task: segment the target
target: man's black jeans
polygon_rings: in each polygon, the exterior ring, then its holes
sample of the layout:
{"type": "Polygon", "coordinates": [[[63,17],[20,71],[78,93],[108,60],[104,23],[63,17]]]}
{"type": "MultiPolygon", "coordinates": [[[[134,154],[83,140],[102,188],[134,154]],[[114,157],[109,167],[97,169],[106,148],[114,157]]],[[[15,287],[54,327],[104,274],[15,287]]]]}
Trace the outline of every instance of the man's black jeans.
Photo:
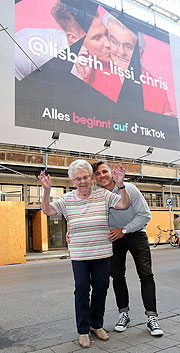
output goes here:
{"type": "Polygon", "coordinates": [[[156,300],[155,287],[154,276],[152,272],[151,265],[151,255],[147,236],[145,232],[138,231],[140,232],[129,233],[123,236],[123,238],[116,240],[113,244],[113,256],[111,259],[111,276],[113,279],[113,286],[116,298],[117,305],[120,313],[129,310],[129,297],[125,274],[126,270],[126,255],[128,250],[129,250],[134,260],[136,267],[137,272],[141,283],[141,292],[142,298],[147,315],[157,315],[156,306],[156,300]]]}

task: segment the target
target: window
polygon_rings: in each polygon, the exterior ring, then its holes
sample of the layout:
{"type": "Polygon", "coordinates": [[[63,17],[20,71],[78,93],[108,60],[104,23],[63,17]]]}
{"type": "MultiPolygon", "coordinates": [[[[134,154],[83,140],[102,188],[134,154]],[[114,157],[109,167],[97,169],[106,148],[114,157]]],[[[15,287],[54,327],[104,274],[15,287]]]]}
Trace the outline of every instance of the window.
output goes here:
{"type": "MultiPolygon", "coordinates": [[[[66,191],[67,190],[63,187],[51,187],[50,200],[50,202],[53,202],[60,198],[66,191]]],[[[42,200],[43,193],[43,189],[41,186],[40,188],[40,203],[42,200]]]]}
{"type": "Polygon", "coordinates": [[[163,201],[162,194],[160,193],[142,193],[147,202],[150,208],[151,207],[163,207],[163,201]]]}
{"type": "Polygon", "coordinates": [[[29,186],[27,191],[28,195],[28,203],[32,204],[35,203],[40,203],[40,187],[38,186],[29,186]]]}
{"type": "Polygon", "coordinates": [[[0,201],[22,201],[23,197],[22,192],[22,186],[20,185],[0,185],[0,201]]]}
{"type": "Polygon", "coordinates": [[[178,194],[174,194],[172,195],[173,201],[173,207],[175,207],[179,208],[180,206],[180,195],[178,194]]]}
{"type": "MultiPolygon", "coordinates": [[[[33,204],[37,204],[41,203],[43,194],[43,190],[42,186],[29,186],[27,192],[28,199],[28,203],[33,204]]],[[[61,187],[51,187],[50,200],[50,202],[53,202],[58,199],[64,194],[65,190],[65,188],[61,187]]]]}

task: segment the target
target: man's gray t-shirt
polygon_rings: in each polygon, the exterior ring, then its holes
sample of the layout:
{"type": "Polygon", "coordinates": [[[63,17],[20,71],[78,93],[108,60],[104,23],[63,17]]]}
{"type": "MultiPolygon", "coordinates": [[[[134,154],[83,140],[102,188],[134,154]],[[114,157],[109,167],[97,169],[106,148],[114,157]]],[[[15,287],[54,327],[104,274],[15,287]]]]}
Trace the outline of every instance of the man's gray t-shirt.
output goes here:
{"type": "Polygon", "coordinates": [[[19,81],[32,73],[37,68],[27,56],[28,55],[35,63],[39,67],[40,67],[55,57],[57,58],[58,51],[68,48],[68,43],[66,33],[62,30],[47,28],[42,29],[36,28],[26,28],[16,32],[15,38],[18,44],[15,47],[15,76],[19,81]],[[25,52],[25,53],[17,46],[20,45],[25,52]]]}
{"type": "MultiPolygon", "coordinates": [[[[109,214],[109,227],[110,229],[121,228],[125,228],[127,231],[127,233],[135,232],[139,230],[143,231],[144,230],[146,225],[149,221],[151,219],[151,215],[150,210],[147,203],[142,194],[136,186],[130,183],[126,182],[124,182],[125,187],[129,194],[131,200],[131,204],[128,209],[122,210],[118,210],[111,208],[110,207],[109,214]]],[[[116,185],[112,191],[113,192],[119,194],[120,194],[120,191],[116,185]]]]}

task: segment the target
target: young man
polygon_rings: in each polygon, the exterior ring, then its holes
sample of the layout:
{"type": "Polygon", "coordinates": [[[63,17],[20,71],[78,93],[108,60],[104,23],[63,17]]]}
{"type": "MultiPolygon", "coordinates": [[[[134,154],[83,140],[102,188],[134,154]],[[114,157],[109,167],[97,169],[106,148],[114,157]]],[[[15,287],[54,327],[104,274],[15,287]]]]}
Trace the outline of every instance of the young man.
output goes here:
{"type": "MultiPolygon", "coordinates": [[[[58,51],[66,49],[79,40],[86,34],[78,22],[79,18],[76,19],[67,9],[65,0],[57,0],[57,1],[49,14],[49,1],[43,1],[43,14],[48,18],[50,23],[48,25],[44,24],[45,28],[38,28],[34,27],[32,18],[32,28],[24,28],[16,32],[15,38],[18,44],[15,47],[15,76],[20,81],[37,69],[37,68],[28,57],[30,57],[39,68],[54,57],[57,57],[58,51]],[[60,28],[54,28],[53,19],[55,19],[60,28]],[[23,50],[24,50],[27,55],[24,54],[23,50]],[[23,49],[22,51],[19,46],[23,49]]],[[[42,1],[36,1],[28,0],[21,4],[22,7],[16,7],[16,17],[20,16],[23,11],[28,11],[30,3],[38,8],[42,5],[42,1]]],[[[34,14],[34,23],[39,21],[38,12],[34,14]]]]}
{"type": "MultiPolygon", "coordinates": [[[[129,298],[125,275],[126,267],[126,256],[128,249],[133,257],[138,275],[141,282],[141,290],[142,298],[145,309],[145,313],[147,316],[147,328],[151,333],[152,336],[162,336],[163,332],[157,319],[155,284],[151,266],[151,254],[145,227],[148,222],[151,218],[150,210],[143,196],[136,186],[130,183],[124,182],[124,188],[126,188],[130,196],[131,204],[128,209],[122,211],[118,210],[110,209],[109,216],[109,226],[110,230],[108,239],[113,243],[113,256],[111,259],[111,275],[113,279],[113,284],[116,300],[120,315],[119,321],[115,326],[115,330],[120,332],[125,331],[130,322],[129,313],[129,298]]],[[[97,184],[101,187],[118,194],[121,192],[113,180],[111,173],[111,170],[107,163],[103,161],[99,161],[92,165],[93,169],[93,176],[97,184]]]]}

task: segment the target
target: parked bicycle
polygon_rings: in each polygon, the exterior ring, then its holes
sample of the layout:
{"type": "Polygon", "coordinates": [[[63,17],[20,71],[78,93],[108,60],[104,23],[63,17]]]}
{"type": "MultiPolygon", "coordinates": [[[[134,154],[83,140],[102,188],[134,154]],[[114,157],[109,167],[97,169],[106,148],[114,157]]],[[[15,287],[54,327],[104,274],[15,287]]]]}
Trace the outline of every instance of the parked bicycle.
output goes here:
{"type": "Polygon", "coordinates": [[[160,228],[160,226],[157,226],[157,227],[159,230],[160,231],[155,240],[153,246],[155,247],[159,244],[163,237],[163,240],[164,238],[166,244],[170,244],[171,246],[176,247],[178,246],[178,238],[175,233],[172,234],[170,230],[165,230],[160,228]]]}

